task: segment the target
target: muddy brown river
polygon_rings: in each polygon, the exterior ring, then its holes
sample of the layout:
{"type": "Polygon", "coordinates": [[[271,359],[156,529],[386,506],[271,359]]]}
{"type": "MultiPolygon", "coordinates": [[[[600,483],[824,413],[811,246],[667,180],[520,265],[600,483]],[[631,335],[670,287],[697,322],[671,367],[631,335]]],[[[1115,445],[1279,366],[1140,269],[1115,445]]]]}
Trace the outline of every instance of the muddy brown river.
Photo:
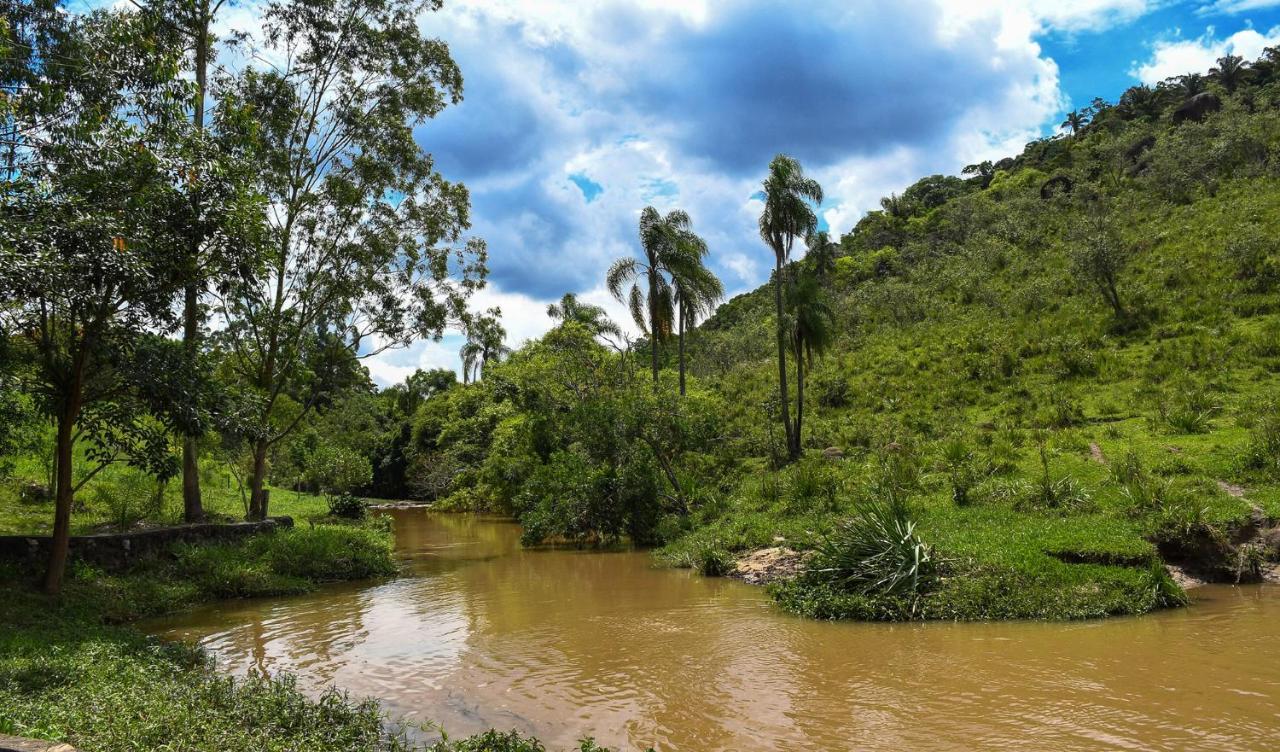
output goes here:
{"type": "Polygon", "coordinates": [[[334,685],[381,700],[393,717],[440,722],[452,737],[495,727],[536,735],[556,751],[587,735],[616,748],[667,751],[905,749],[956,750],[1259,750],[1280,748],[1280,588],[1212,586],[1194,591],[1191,607],[1142,617],[1090,622],[890,625],[813,622],[787,616],[774,608],[760,588],[656,567],[644,552],[525,551],[518,546],[518,527],[502,520],[406,510],[395,512],[397,547],[408,576],[373,585],[329,587],[308,596],[225,603],[148,624],[154,633],[200,643],[233,673],[292,671],[309,693],[334,685]]]}

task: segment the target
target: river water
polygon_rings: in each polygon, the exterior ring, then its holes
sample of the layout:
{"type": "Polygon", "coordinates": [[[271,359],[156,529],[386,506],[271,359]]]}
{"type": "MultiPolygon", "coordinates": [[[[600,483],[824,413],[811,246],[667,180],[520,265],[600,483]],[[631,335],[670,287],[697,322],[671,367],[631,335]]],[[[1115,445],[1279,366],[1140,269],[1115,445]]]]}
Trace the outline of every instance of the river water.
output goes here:
{"type": "Polygon", "coordinates": [[[440,722],[452,737],[495,727],[537,735],[554,752],[587,735],[616,748],[666,751],[903,749],[958,750],[1036,749],[1265,750],[1280,747],[1280,587],[1207,587],[1193,591],[1192,607],[1140,617],[1090,622],[890,625],[816,622],[789,617],[772,606],[761,588],[655,567],[646,552],[522,551],[517,526],[504,520],[403,509],[395,515],[397,548],[410,575],[378,584],[332,586],[307,596],[223,603],[148,624],[150,632],[205,645],[232,673],[292,671],[309,693],[333,685],[380,699],[393,716],[440,722]]]}

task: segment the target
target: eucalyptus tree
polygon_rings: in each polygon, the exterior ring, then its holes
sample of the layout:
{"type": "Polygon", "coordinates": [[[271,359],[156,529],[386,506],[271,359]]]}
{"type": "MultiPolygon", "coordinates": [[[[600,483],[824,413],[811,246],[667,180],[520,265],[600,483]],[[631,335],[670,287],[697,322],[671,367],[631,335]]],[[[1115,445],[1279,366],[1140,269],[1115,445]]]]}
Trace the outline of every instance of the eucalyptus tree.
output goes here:
{"type": "Polygon", "coordinates": [[[574,322],[583,326],[595,336],[621,336],[621,331],[617,324],[609,319],[603,308],[580,301],[573,293],[566,293],[559,302],[548,305],[547,314],[551,319],[564,323],[574,322]]]}
{"type": "Polygon", "coordinates": [[[823,283],[828,282],[835,270],[835,264],[839,247],[836,243],[831,240],[828,231],[819,231],[809,235],[806,239],[807,252],[805,257],[811,261],[812,270],[823,283]]]}
{"type": "Polygon", "coordinates": [[[469,295],[483,285],[486,270],[484,242],[462,237],[469,224],[468,190],[436,173],[432,158],[414,141],[413,128],[461,99],[462,77],[444,42],[421,34],[422,12],[439,8],[440,0],[274,0],[265,6],[259,58],[271,61],[270,66],[248,68],[229,84],[226,98],[256,114],[244,132],[259,148],[257,187],[271,205],[259,260],[219,291],[218,313],[227,321],[218,339],[242,382],[254,417],[250,517],[264,516],[268,451],[289,434],[324,395],[332,367],[425,337],[440,338],[446,326],[463,320],[469,295]],[[279,408],[297,403],[287,416],[279,408]]]}
{"type": "Polygon", "coordinates": [[[607,272],[606,283],[611,295],[628,305],[636,325],[650,339],[651,370],[655,390],[659,381],[659,345],[671,337],[675,323],[675,293],[671,277],[689,274],[699,259],[695,248],[701,243],[692,232],[690,217],[683,210],[673,210],[663,217],[654,207],[645,207],[640,216],[639,230],[643,259],[629,257],[616,260],[607,272]],[[629,283],[630,287],[624,296],[624,289],[629,283]]]}
{"type": "Polygon", "coordinates": [[[817,181],[806,176],[798,161],[786,155],[778,155],[773,160],[763,185],[764,209],[759,220],[760,236],[774,253],[775,269],[773,280],[775,302],[780,402],[781,415],[787,442],[788,457],[793,460],[799,457],[800,451],[799,437],[789,415],[790,397],[787,382],[786,354],[788,347],[783,295],[791,252],[796,239],[806,237],[817,231],[817,217],[813,205],[821,202],[823,198],[822,188],[817,181]]]}
{"type": "Polygon", "coordinates": [[[705,265],[703,260],[708,250],[702,239],[691,233],[682,240],[685,244],[684,253],[688,255],[687,263],[677,268],[672,275],[672,287],[677,318],[679,392],[683,397],[686,393],[686,369],[685,346],[686,332],[695,325],[700,318],[711,313],[724,296],[724,289],[720,280],[705,265]]]}
{"type": "Polygon", "coordinates": [[[834,314],[826,299],[821,280],[812,272],[801,272],[788,289],[787,302],[787,321],[788,335],[796,370],[796,399],[795,432],[798,444],[802,435],[804,412],[804,388],[807,374],[811,369],[815,356],[820,356],[829,348],[834,338],[834,314]]]}
{"type": "Polygon", "coordinates": [[[463,368],[463,384],[473,381],[478,381],[482,372],[492,363],[499,362],[511,353],[511,349],[505,344],[506,330],[501,324],[501,311],[497,307],[488,309],[483,315],[468,318],[464,326],[467,340],[460,350],[463,368]]]}
{"type": "Polygon", "coordinates": [[[52,4],[5,10],[6,58],[0,68],[0,109],[6,124],[8,153],[0,194],[0,301],[0,332],[14,339],[28,359],[40,406],[55,424],[54,522],[50,559],[43,586],[50,593],[59,591],[65,569],[74,493],[102,467],[121,460],[166,477],[172,470],[162,418],[187,425],[198,418],[179,407],[199,401],[187,391],[181,362],[155,333],[171,331],[175,323],[172,309],[181,276],[175,261],[180,242],[167,221],[180,197],[173,189],[173,173],[185,163],[188,132],[181,125],[187,90],[178,77],[177,55],[150,21],[132,14],[101,10],[77,16],[52,4]],[[72,460],[81,441],[92,469],[76,479],[72,460]]]}

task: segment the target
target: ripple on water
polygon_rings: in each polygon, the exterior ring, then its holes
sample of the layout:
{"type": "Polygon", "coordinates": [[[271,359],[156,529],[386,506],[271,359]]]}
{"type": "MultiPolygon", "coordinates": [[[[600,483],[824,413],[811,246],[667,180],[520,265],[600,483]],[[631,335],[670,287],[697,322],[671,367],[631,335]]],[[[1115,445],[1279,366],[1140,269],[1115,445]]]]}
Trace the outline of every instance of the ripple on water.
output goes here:
{"type": "Polygon", "coordinates": [[[900,748],[958,749],[1268,749],[1279,726],[1280,662],[1270,649],[1280,635],[1280,592],[1269,588],[1210,588],[1198,590],[1194,607],[1140,618],[1076,623],[878,625],[802,621],[776,612],[759,588],[653,567],[646,554],[520,550],[514,525],[476,518],[434,516],[419,511],[396,513],[399,551],[415,575],[368,587],[343,584],[302,597],[224,604],[153,624],[156,632],[200,641],[233,671],[293,671],[308,692],[333,684],[384,700],[389,711],[442,722],[454,736],[494,727],[538,734],[555,750],[589,734],[615,747],[685,750],[900,748]]]}

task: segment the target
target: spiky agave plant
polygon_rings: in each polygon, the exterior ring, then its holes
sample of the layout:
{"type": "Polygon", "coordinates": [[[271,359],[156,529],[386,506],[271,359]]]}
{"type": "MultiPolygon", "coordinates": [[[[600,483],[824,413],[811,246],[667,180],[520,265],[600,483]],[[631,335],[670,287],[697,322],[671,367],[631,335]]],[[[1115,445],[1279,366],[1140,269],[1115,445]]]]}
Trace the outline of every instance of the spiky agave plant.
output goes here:
{"type": "Polygon", "coordinates": [[[856,506],[853,516],[837,524],[835,530],[822,538],[808,572],[843,589],[866,594],[887,595],[915,595],[926,589],[936,576],[936,561],[931,547],[920,539],[904,502],[890,495],[889,500],[875,499],[862,502],[856,506]]]}

